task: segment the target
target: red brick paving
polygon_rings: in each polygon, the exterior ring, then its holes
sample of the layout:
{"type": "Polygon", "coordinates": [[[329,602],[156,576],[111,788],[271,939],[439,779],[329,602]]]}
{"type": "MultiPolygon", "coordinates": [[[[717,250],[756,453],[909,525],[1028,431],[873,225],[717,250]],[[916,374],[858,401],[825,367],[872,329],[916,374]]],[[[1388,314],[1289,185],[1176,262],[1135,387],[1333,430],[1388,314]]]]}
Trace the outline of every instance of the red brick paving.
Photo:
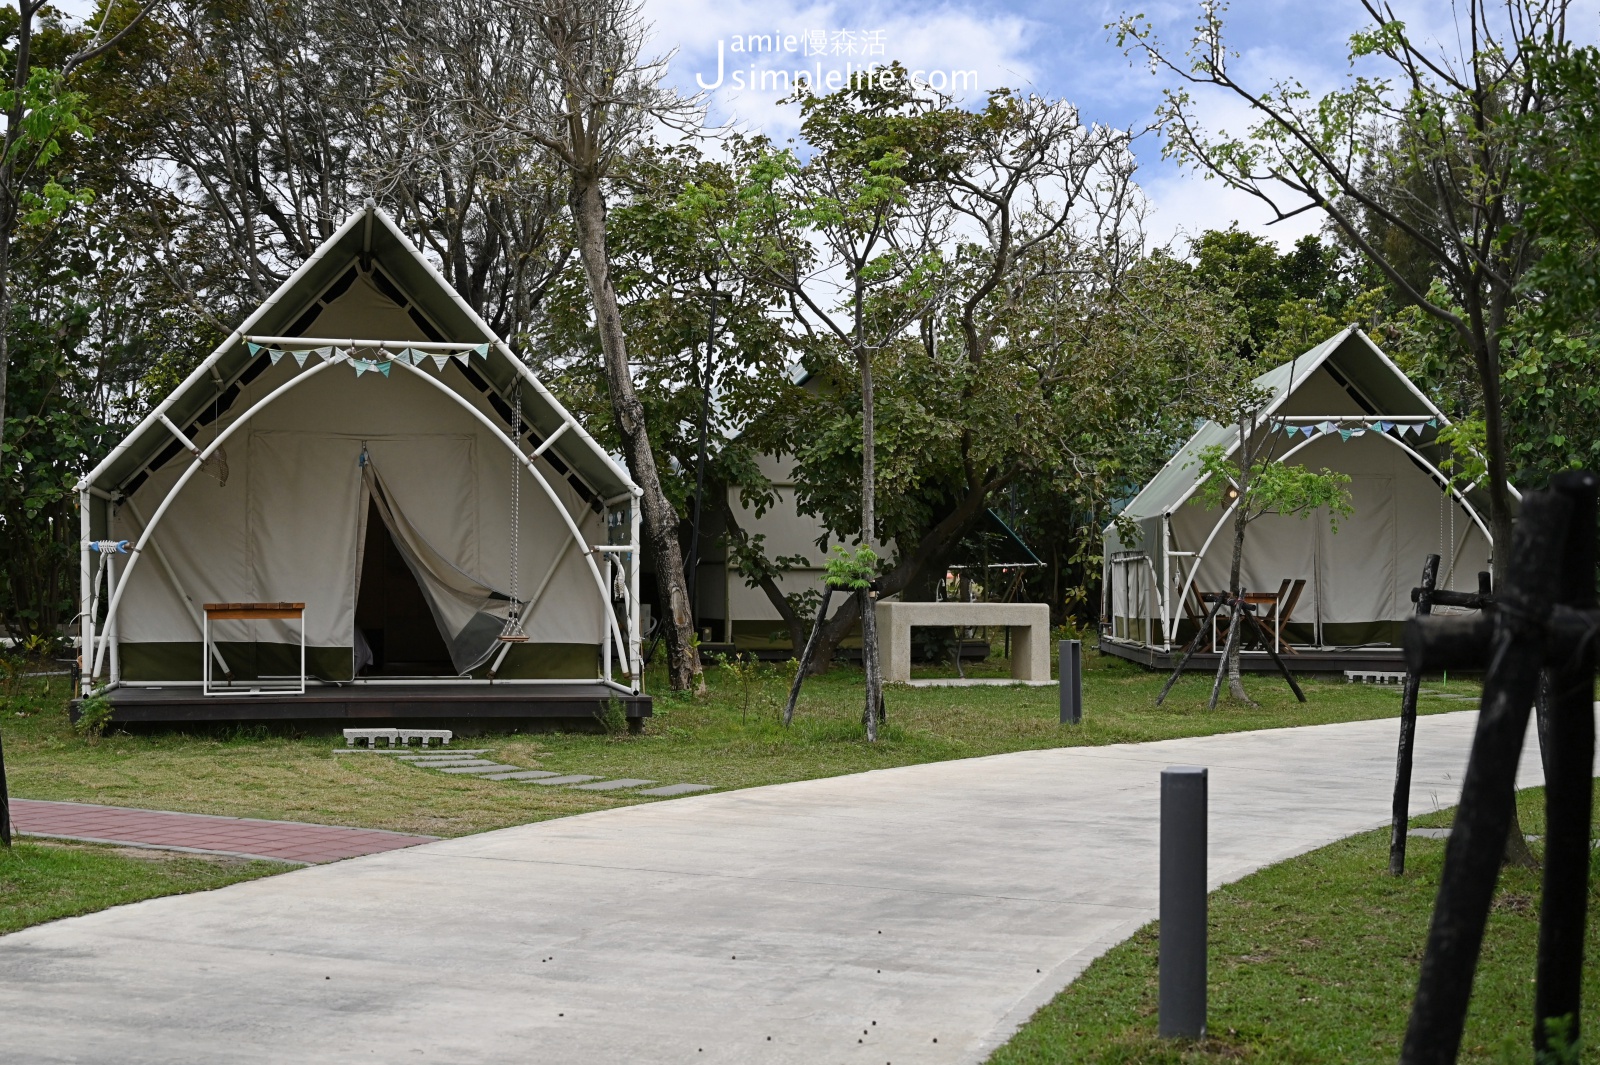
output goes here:
{"type": "Polygon", "coordinates": [[[14,830],[20,834],[192,850],[315,864],[418,845],[437,837],[302,823],[250,819],[14,798],[10,806],[14,830]]]}

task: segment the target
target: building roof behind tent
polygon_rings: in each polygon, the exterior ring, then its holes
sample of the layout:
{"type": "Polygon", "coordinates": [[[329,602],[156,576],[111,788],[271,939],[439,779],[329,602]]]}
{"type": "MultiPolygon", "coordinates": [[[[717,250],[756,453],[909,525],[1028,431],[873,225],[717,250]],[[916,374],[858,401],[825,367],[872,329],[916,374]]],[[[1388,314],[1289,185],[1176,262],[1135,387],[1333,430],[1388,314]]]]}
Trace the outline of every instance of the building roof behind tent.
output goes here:
{"type": "Polygon", "coordinates": [[[163,414],[192,435],[194,422],[212,408],[220,380],[226,390],[259,358],[248,351],[245,336],[306,336],[320,310],[317,300],[358,262],[377,262],[406,298],[413,327],[403,336],[340,338],[364,340],[488,342],[488,357],[470,359],[470,370],[494,389],[493,404],[503,405],[515,379],[521,378],[523,420],[543,439],[565,421],[573,426],[549,448],[579,480],[602,499],[638,492],[631,479],[447,283],[399,229],[390,216],[370,202],[353,214],[171,394],[83,480],[109,492],[125,484],[173,445],[172,435],[159,421],[163,414]]]}
{"type": "MultiPolygon", "coordinates": [[[[1352,324],[1301,355],[1259,375],[1252,383],[1267,394],[1264,414],[1272,414],[1313,372],[1327,364],[1375,415],[1426,415],[1439,418],[1441,426],[1449,421],[1406,376],[1360,329],[1352,324]]],[[[1232,451],[1238,446],[1238,427],[1206,420],[1121,513],[1135,522],[1168,513],[1183,502],[1199,479],[1201,453],[1218,444],[1232,451]]],[[[1430,445],[1414,445],[1436,463],[1438,459],[1430,445]]]]}

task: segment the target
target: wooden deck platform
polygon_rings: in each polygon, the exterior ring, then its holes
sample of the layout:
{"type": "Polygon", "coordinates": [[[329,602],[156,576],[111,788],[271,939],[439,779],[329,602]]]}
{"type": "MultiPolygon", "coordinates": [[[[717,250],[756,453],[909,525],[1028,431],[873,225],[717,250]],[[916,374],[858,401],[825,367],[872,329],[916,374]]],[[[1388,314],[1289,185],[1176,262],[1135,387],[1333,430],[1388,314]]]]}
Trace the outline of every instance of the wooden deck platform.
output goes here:
{"type": "MultiPolygon", "coordinates": [[[[1280,654],[1286,665],[1296,673],[1341,673],[1345,671],[1404,672],[1405,668],[1402,649],[1397,647],[1323,648],[1301,648],[1295,654],[1280,654]]],[[[1098,647],[1101,651],[1159,671],[1169,671],[1175,667],[1182,648],[1168,652],[1144,645],[1101,637],[1098,647]]],[[[1241,652],[1241,670],[1248,672],[1274,672],[1276,668],[1268,654],[1258,650],[1241,652]]],[[[1185,672],[1215,672],[1221,655],[1204,650],[1192,655],[1185,672]]]]}
{"type": "Polygon", "coordinates": [[[552,719],[593,719],[613,696],[622,703],[631,728],[652,715],[652,697],[625,695],[596,682],[575,681],[549,685],[440,683],[327,685],[309,687],[304,694],[203,695],[199,687],[122,687],[109,692],[114,724],[172,724],[222,722],[339,722],[375,725],[392,723],[424,727],[500,726],[517,720],[552,719]]]}

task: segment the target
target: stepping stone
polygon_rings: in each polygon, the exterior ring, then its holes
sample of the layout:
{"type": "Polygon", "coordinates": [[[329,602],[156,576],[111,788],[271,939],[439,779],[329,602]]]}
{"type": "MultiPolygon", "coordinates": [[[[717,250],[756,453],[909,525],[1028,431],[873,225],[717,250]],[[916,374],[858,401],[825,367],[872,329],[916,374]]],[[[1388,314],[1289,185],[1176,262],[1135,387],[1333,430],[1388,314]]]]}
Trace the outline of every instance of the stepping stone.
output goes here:
{"type": "Polygon", "coordinates": [[[495,761],[475,756],[456,756],[458,757],[442,758],[416,759],[407,760],[408,764],[423,766],[479,764],[486,764],[495,761]]]}
{"type": "Polygon", "coordinates": [[[1413,828],[1408,830],[1407,835],[1411,837],[1434,839],[1448,839],[1451,833],[1451,828],[1413,828]]]}
{"type": "Polygon", "coordinates": [[[489,749],[452,749],[446,752],[435,749],[425,754],[415,751],[408,753],[396,751],[398,761],[412,761],[432,759],[464,758],[488,753],[489,749]]]}
{"type": "Polygon", "coordinates": [[[689,784],[685,783],[644,790],[638,794],[653,796],[674,796],[712,790],[714,786],[701,784],[689,784]]]}
{"type": "Polygon", "coordinates": [[[498,780],[538,780],[560,775],[551,771],[529,770],[509,773],[500,773],[487,775],[483,779],[498,780]]]}
{"type": "Polygon", "coordinates": [[[535,780],[531,782],[543,786],[576,784],[599,779],[594,775],[564,775],[535,780]]]}
{"type": "Polygon", "coordinates": [[[480,765],[456,766],[437,767],[439,772],[453,774],[483,774],[487,773],[517,771],[519,767],[503,764],[488,763],[480,765]]]}
{"type": "Polygon", "coordinates": [[[594,790],[599,791],[632,788],[655,783],[654,781],[648,780],[625,778],[579,785],[574,790],[594,790]]]}

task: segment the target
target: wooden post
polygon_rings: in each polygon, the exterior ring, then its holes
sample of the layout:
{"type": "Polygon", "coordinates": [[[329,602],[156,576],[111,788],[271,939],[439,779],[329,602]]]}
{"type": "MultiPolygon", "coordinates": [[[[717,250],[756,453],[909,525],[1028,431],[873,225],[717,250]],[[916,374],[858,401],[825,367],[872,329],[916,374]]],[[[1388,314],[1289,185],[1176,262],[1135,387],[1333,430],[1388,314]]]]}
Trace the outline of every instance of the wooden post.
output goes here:
{"type": "Polygon", "coordinates": [[[0,846],[10,849],[12,839],[8,787],[7,785],[4,758],[3,742],[0,742],[0,846]]]}
{"type": "MultiPolygon", "coordinates": [[[[1549,743],[1545,746],[1547,830],[1535,994],[1534,1047],[1538,1060],[1567,1060],[1568,1049],[1578,1045],[1590,855],[1596,654],[1593,639],[1584,639],[1574,654],[1557,653],[1546,668],[1549,743]],[[1560,1042],[1546,1022],[1563,1017],[1570,1019],[1560,1042]]],[[[1596,606],[1597,475],[1589,472],[1573,472],[1554,477],[1552,487],[1572,503],[1570,529],[1560,561],[1559,603],[1588,612],[1596,606]]]]}
{"type": "MultiPolygon", "coordinates": [[[[1392,803],[1392,823],[1389,868],[1390,875],[1398,877],[1404,873],[1409,815],[1409,794],[1413,763],[1413,746],[1421,671],[1408,669],[1402,695],[1396,773],[1392,803]]],[[[1429,554],[1424,563],[1415,612],[1416,617],[1431,615],[1440,557],[1436,554],[1429,554]]]]}
{"type": "Polygon", "coordinates": [[[1212,605],[1201,622],[1197,631],[1182,651],[1178,663],[1154,702],[1159,707],[1181,676],[1188,661],[1203,640],[1215,616],[1224,604],[1225,598],[1219,597],[1212,605]]]}
{"type": "MultiPolygon", "coordinates": [[[[1460,802],[1450,837],[1418,985],[1400,1058],[1401,1065],[1453,1065],[1457,1057],[1485,927],[1514,810],[1516,769],[1545,654],[1545,626],[1558,590],[1572,504],[1563,494],[1545,491],[1526,494],[1511,547],[1506,586],[1498,591],[1481,708],[1460,802]]],[[[1415,617],[1408,624],[1408,667],[1419,672],[1430,667],[1426,626],[1415,617]]]]}
{"type": "Polygon", "coordinates": [[[819,641],[821,629],[826,621],[833,588],[825,582],[822,598],[819,604],[812,632],[805,645],[784,711],[782,723],[786,726],[791,724],[802,684],[819,641]]]}
{"type": "Polygon", "coordinates": [[[1232,610],[1227,638],[1225,642],[1214,680],[1208,704],[1208,710],[1215,710],[1219,697],[1222,683],[1227,671],[1229,658],[1235,643],[1239,641],[1243,618],[1243,593],[1241,589],[1240,597],[1231,601],[1232,610]]]}

